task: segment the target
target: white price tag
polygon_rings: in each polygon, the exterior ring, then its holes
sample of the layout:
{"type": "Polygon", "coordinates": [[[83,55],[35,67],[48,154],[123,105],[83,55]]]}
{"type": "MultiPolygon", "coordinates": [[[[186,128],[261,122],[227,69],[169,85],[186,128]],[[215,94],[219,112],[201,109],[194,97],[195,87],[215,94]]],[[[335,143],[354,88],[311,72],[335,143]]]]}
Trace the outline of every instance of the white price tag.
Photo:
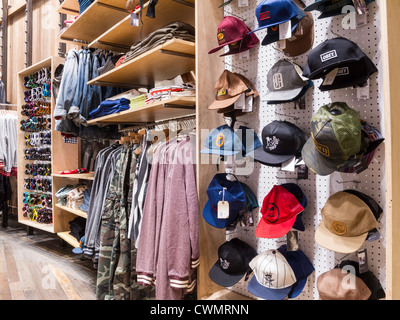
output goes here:
{"type": "Polygon", "coordinates": [[[246,51],[239,53],[239,59],[242,60],[248,60],[250,58],[249,51],[250,50],[246,50],[246,51]]]}
{"type": "Polygon", "coordinates": [[[369,80],[368,78],[367,84],[363,87],[357,87],[357,99],[362,100],[360,99],[364,99],[365,100],[370,98],[370,91],[369,80]]]}
{"type": "Polygon", "coordinates": [[[368,22],[368,18],[367,14],[356,14],[356,27],[358,28],[363,26],[367,24],[368,22]]]}
{"type": "Polygon", "coordinates": [[[239,109],[241,110],[245,108],[245,93],[242,93],[239,98],[234,104],[234,109],[239,109]]]}
{"type": "Polygon", "coordinates": [[[295,172],[296,158],[297,157],[293,157],[288,160],[282,163],[281,167],[281,171],[282,170],[284,171],[295,172]]]}
{"type": "Polygon", "coordinates": [[[218,203],[218,219],[225,219],[229,218],[229,202],[225,201],[221,201],[219,202],[218,203]]]}
{"type": "Polygon", "coordinates": [[[291,20],[288,20],[288,21],[279,25],[279,40],[288,39],[292,37],[292,33],[291,20]]]}
{"type": "Polygon", "coordinates": [[[138,14],[137,14],[133,12],[131,13],[131,17],[130,24],[133,26],[139,26],[139,18],[138,14]]]}
{"type": "Polygon", "coordinates": [[[286,48],[286,39],[282,40],[277,41],[277,49],[282,50],[286,48]]]}
{"type": "Polygon", "coordinates": [[[241,111],[246,112],[252,112],[253,108],[253,97],[252,95],[245,98],[245,108],[241,111]]]}
{"type": "Polygon", "coordinates": [[[325,81],[324,79],[323,85],[332,85],[337,75],[339,69],[337,68],[334,69],[329,73],[325,76],[325,81]]]}
{"type": "Polygon", "coordinates": [[[245,7],[249,5],[249,4],[248,0],[238,0],[238,7],[245,7]]]}

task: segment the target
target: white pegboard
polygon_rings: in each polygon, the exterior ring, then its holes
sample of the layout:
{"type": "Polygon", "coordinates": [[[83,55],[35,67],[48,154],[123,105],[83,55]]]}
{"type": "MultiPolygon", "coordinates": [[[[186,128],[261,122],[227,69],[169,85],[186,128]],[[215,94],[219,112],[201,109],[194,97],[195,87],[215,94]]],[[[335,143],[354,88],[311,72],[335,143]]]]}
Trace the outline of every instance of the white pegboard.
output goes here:
{"type": "MultiPolygon", "coordinates": [[[[343,29],[342,22],[346,15],[323,19],[317,19],[319,12],[313,10],[314,24],[314,48],[324,41],[340,35],[356,43],[380,70],[370,78],[370,100],[357,100],[357,90],[352,88],[323,92],[318,89],[322,80],[314,80],[314,87],[306,93],[306,110],[295,110],[293,103],[277,105],[268,105],[262,98],[267,92],[267,73],[276,62],[286,56],[274,48],[275,44],[261,47],[261,42],[266,34],[265,29],[256,33],[260,40],[260,44],[250,50],[250,58],[242,61],[237,54],[223,58],[226,63],[226,69],[243,74],[253,83],[260,94],[261,100],[250,114],[239,118],[236,126],[245,125],[255,130],[259,137],[264,126],[275,120],[286,120],[292,122],[306,132],[310,132],[310,121],[313,115],[322,105],[341,100],[360,112],[361,117],[384,133],[384,110],[383,99],[381,53],[379,13],[379,1],[369,4],[368,23],[359,29],[343,29]]],[[[274,168],[255,163],[254,172],[247,177],[239,177],[239,179],[250,186],[257,196],[261,207],[263,199],[274,185],[293,182],[298,184],[306,195],[308,200],[308,205],[303,215],[303,220],[306,230],[298,233],[300,249],[307,255],[314,266],[315,270],[304,290],[296,300],[318,300],[316,281],[319,275],[331,269],[343,258],[357,260],[356,253],[345,256],[320,247],[315,241],[314,234],[321,220],[321,210],[329,196],[339,191],[354,188],[374,198],[384,210],[385,206],[385,186],[384,143],[376,150],[373,161],[367,170],[359,174],[345,174],[336,172],[326,177],[317,176],[310,171],[308,180],[293,180],[297,174],[280,171],[274,168]],[[348,181],[360,180],[358,185],[348,181]],[[277,175],[288,179],[276,179],[277,175]]],[[[261,215],[259,210],[254,210],[254,227],[244,228],[238,227],[236,232],[227,234],[227,240],[237,237],[250,244],[260,253],[286,243],[286,237],[279,239],[263,239],[255,237],[255,230],[261,215]]],[[[385,290],[385,240],[381,239],[371,243],[365,243],[363,247],[367,248],[369,268],[378,278],[385,290]]],[[[226,15],[233,15],[243,19],[246,25],[253,30],[259,26],[254,11],[261,0],[249,0],[249,7],[238,7],[238,0],[234,1],[223,9],[226,15]]],[[[238,293],[255,298],[247,289],[247,283],[243,279],[230,289],[238,293]]],[[[305,68],[308,52],[296,58],[295,62],[305,68]]],[[[385,211],[382,215],[378,229],[381,234],[385,236],[385,211]]],[[[315,0],[305,0],[307,6],[315,0]]]]}

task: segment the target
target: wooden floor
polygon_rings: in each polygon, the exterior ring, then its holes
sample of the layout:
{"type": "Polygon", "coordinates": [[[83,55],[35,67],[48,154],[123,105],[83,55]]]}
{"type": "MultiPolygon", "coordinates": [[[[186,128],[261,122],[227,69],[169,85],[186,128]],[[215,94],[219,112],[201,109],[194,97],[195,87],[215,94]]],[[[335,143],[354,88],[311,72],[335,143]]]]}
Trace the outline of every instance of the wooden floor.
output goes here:
{"type": "Polygon", "coordinates": [[[72,254],[72,247],[64,242],[57,236],[35,229],[32,235],[28,236],[26,226],[17,223],[15,216],[10,216],[8,229],[0,227],[0,300],[95,300],[95,285],[97,272],[92,265],[92,261],[87,259],[82,260],[80,255],[72,254]]]}

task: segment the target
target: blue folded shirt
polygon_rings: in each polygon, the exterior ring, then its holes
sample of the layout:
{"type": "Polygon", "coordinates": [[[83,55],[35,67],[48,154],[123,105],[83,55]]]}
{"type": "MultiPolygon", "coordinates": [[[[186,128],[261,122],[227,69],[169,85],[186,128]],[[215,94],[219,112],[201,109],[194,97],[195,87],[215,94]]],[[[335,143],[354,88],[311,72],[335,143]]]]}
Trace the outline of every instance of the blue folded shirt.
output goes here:
{"type": "Polygon", "coordinates": [[[122,99],[114,100],[106,100],[102,102],[101,103],[98,108],[97,108],[93,110],[89,113],[89,116],[94,119],[95,118],[101,117],[112,114],[128,110],[130,109],[130,100],[129,100],[125,98],[120,98],[122,99]]]}

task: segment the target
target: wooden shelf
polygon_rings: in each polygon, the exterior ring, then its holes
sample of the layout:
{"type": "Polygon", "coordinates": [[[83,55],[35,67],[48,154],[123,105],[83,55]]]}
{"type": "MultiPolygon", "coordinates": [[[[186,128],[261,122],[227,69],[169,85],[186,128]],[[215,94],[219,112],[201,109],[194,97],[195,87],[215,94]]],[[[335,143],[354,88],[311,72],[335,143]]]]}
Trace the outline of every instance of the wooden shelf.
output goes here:
{"type": "Polygon", "coordinates": [[[90,125],[101,123],[143,123],[159,121],[192,115],[196,113],[195,109],[196,101],[196,97],[173,97],[175,98],[167,99],[162,101],[133,108],[129,110],[99,118],[88,121],[89,126],[90,125]]]}
{"type": "Polygon", "coordinates": [[[79,5],[78,0],[66,0],[58,7],[57,12],[69,15],[78,15],[79,13],[79,5]]]}
{"type": "Polygon", "coordinates": [[[131,60],[88,82],[88,85],[113,86],[115,87],[122,86],[138,86],[146,87],[153,86],[155,82],[173,78],[179,75],[187,73],[195,70],[195,43],[178,39],[172,39],[155,48],[150,50],[131,60]]]}
{"type": "MultiPolygon", "coordinates": [[[[172,0],[163,0],[158,3],[156,7],[157,13],[156,19],[151,18],[146,16],[148,2],[144,4],[143,16],[142,17],[143,23],[140,22],[139,26],[132,26],[131,23],[130,14],[89,44],[89,48],[94,48],[124,52],[129,51],[130,47],[137,42],[141,40],[141,31],[142,33],[142,38],[144,38],[151,33],[174,21],[178,21],[189,24],[193,26],[195,25],[194,5],[194,0],[186,0],[179,2],[172,0]]],[[[135,13],[140,14],[140,10],[136,10],[135,13]]]]}
{"type": "Polygon", "coordinates": [[[76,238],[70,234],[70,231],[65,231],[67,232],[61,232],[57,233],[58,236],[75,248],[80,246],[80,245],[76,238]]]}
{"type": "Polygon", "coordinates": [[[94,172],[89,172],[91,173],[75,174],[52,174],[52,176],[57,178],[74,179],[90,180],[94,180],[94,172]]]}
{"type": "Polygon", "coordinates": [[[47,232],[54,233],[54,225],[52,224],[42,224],[36,221],[34,221],[24,218],[20,218],[18,222],[27,226],[42,230],[47,232]]]}
{"type": "Polygon", "coordinates": [[[79,209],[75,209],[64,206],[60,204],[55,204],[55,206],[61,209],[69,212],[73,214],[84,218],[87,219],[87,213],[79,209]]]}
{"type": "Polygon", "coordinates": [[[125,10],[126,0],[96,0],[68,27],[58,36],[60,42],[71,42],[76,44],[77,42],[90,43],[99,36],[124,18],[129,16],[129,12],[125,10]]]}

